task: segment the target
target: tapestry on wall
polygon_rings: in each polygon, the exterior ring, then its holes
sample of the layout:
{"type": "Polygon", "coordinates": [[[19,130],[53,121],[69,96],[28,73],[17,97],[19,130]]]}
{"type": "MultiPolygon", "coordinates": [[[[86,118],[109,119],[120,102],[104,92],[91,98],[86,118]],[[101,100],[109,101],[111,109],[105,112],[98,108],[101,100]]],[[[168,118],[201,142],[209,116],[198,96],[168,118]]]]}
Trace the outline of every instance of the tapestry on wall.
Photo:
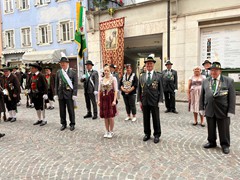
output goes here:
{"type": "Polygon", "coordinates": [[[100,23],[100,28],[101,46],[102,54],[103,64],[113,64],[117,66],[117,68],[116,69],[120,76],[122,76],[123,71],[124,57],[124,22],[125,18],[124,17],[122,18],[114,19],[100,23]]]}

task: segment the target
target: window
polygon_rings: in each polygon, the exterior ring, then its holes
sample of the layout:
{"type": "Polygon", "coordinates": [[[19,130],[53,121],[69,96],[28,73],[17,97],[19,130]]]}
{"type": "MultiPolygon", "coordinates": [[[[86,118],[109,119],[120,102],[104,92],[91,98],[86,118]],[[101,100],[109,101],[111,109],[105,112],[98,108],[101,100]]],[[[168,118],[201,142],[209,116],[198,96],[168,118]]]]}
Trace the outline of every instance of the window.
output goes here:
{"type": "Polygon", "coordinates": [[[59,24],[57,26],[57,36],[58,42],[69,42],[73,40],[74,40],[74,22],[69,20],[67,21],[63,21],[59,22],[59,24]]]}
{"type": "Polygon", "coordinates": [[[17,9],[21,10],[25,10],[29,9],[30,5],[29,2],[30,4],[30,0],[16,0],[16,5],[17,9]]]}
{"type": "Polygon", "coordinates": [[[35,0],[35,6],[40,6],[48,4],[52,1],[50,0],[35,0]]]}
{"type": "Polygon", "coordinates": [[[52,29],[51,25],[41,25],[37,27],[36,30],[36,34],[37,44],[39,45],[43,45],[52,43],[52,29]]]}
{"type": "Polygon", "coordinates": [[[13,11],[13,1],[11,0],[4,0],[4,12],[7,13],[12,13],[13,11]]]}
{"type": "Polygon", "coordinates": [[[14,48],[14,30],[6,30],[8,31],[4,31],[3,34],[3,47],[6,48],[14,48]]]}
{"type": "Polygon", "coordinates": [[[30,28],[22,28],[21,31],[21,39],[22,47],[27,47],[31,46],[31,32],[30,28]]]}

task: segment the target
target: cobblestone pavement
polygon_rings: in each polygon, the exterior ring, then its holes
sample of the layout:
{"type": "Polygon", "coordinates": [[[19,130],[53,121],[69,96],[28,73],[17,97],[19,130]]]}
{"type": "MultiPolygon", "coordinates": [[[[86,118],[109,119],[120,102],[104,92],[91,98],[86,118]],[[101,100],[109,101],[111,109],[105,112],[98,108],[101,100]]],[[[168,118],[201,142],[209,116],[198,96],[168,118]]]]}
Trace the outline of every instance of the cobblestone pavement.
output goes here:
{"type": "MultiPolygon", "coordinates": [[[[240,126],[239,117],[235,116],[231,122],[231,141],[230,154],[224,156],[218,143],[218,148],[207,150],[201,146],[206,143],[207,133],[207,129],[200,126],[195,127],[190,124],[193,122],[193,115],[187,111],[187,103],[179,102],[177,104],[178,115],[164,113],[165,109],[163,103],[160,107],[162,134],[159,144],[154,144],[152,139],[146,142],[142,141],[143,133],[142,114],[138,107],[137,122],[125,122],[125,112],[122,99],[119,102],[119,114],[115,119],[115,136],[111,139],[103,139],[104,123],[102,119],[95,120],[82,118],[86,111],[84,99],[80,89],[79,94],[78,109],[76,109],[76,128],[72,133],[69,128],[64,131],[60,131],[59,114],[57,102],[54,110],[45,111],[49,122],[46,126],[41,127],[32,125],[36,120],[36,113],[34,109],[25,109],[24,95],[17,117],[17,121],[13,123],[1,121],[0,126],[0,132],[6,133],[6,136],[0,139],[0,179],[6,180],[13,179],[29,180],[48,179],[64,180],[71,179],[151,179],[240,179],[240,139],[239,132],[240,126]]],[[[236,114],[240,115],[240,108],[238,105],[236,114]]]]}

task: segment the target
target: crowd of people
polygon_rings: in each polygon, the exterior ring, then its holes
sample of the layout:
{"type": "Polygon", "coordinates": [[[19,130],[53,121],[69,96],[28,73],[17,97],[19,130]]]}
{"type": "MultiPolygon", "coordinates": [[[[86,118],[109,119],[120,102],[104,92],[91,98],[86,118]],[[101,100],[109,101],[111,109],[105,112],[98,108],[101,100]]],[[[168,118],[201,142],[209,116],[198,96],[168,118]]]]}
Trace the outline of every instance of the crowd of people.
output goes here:
{"type": "MultiPolygon", "coordinates": [[[[165,101],[166,113],[173,113],[178,114],[176,108],[175,97],[178,90],[178,78],[177,71],[172,69],[173,63],[168,60],[165,64],[166,68],[161,72],[157,72],[154,67],[156,62],[154,58],[149,56],[144,61],[144,66],[139,76],[134,73],[131,64],[125,64],[126,70],[120,79],[114,64],[105,64],[103,68],[103,72],[99,75],[98,71],[93,70],[94,63],[88,59],[86,62],[86,71],[80,80],[84,86],[84,91],[87,113],[82,118],[92,118],[94,121],[99,116],[104,119],[106,131],[102,137],[111,139],[114,135],[114,117],[118,115],[117,103],[121,93],[124,101],[126,112],[126,117],[125,121],[137,121],[136,99],[138,101],[142,110],[144,135],[143,141],[148,141],[151,137],[151,120],[150,116],[152,116],[154,143],[160,142],[161,130],[159,103],[165,101]]],[[[11,67],[5,66],[0,70],[4,72],[0,77],[1,94],[0,97],[0,112],[3,117],[4,121],[16,122],[17,118],[16,115],[17,107],[21,99],[20,97],[21,89],[25,89],[25,94],[27,97],[26,107],[35,107],[38,120],[32,125],[38,125],[43,126],[47,124],[45,116],[45,109],[54,110],[54,101],[58,100],[61,128],[61,132],[67,128],[66,109],[68,110],[71,131],[75,130],[75,106],[77,98],[78,78],[76,72],[69,67],[69,59],[63,54],[59,62],[61,68],[53,75],[52,68],[48,66],[44,67],[45,74],[41,74],[42,68],[38,63],[29,64],[25,69],[27,71],[23,74],[16,71],[17,67],[11,67]],[[26,79],[26,83],[25,87],[22,86],[22,77],[26,79]],[[5,106],[8,112],[8,119],[6,116],[5,106]]],[[[204,117],[206,117],[208,133],[208,143],[204,145],[204,148],[211,148],[216,147],[216,127],[218,127],[220,142],[223,152],[228,155],[230,144],[230,135],[229,131],[230,119],[235,113],[236,96],[232,79],[221,74],[221,64],[218,62],[211,63],[208,59],[202,63],[204,69],[198,66],[193,68],[193,74],[188,81],[188,110],[193,113],[194,126],[198,125],[198,114],[200,117],[200,125],[205,128],[204,117]]],[[[5,134],[0,134],[1,139],[5,134]]]]}

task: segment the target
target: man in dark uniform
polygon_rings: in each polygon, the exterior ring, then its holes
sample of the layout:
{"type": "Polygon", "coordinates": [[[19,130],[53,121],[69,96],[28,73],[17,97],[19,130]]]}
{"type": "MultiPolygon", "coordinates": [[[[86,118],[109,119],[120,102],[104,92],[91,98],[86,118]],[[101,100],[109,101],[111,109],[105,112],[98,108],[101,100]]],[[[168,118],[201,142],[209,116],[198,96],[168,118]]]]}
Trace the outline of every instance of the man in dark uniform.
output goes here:
{"type": "Polygon", "coordinates": [[[23,78],[26,79],[25,90],[25,94],[27,98],[26,97],[27,102],[26,103],[26,107],[29,108],[29,107],[32,108],[34,107],[34,104],[32,103],[32,99],[30,91],[31,87],[31,82],[32,74],[30,70],[30,68],[31,67],[27,66],[25,68],[25,73],[23,74],[23,78]]]}
{"type": "MultiPolygon", "coordinates": [[[[15,66],[13,67],[12,68],[12,72],[17,78],[19,82],[20,86],[21,89],[22,81],[22,74],[16,70],[18,70],[18,68],[19,67],[15,66]]],[[[21,98],[20,96],[19,102],[17,104],[19,107],[21,105],[21,101],[20,103],[21,98]]]]}
{"type": "Polygon", "coordinates": [[[204,145],[204,148],[213,148],[217,146],[216,139],[217,139],[216,134],[216,125],[218,129],[221,147],[224,154],[228,154],[230,145],[230,133],[229,129],[230,123],[230,119],[235,113],[236,96],[234,86],[234,80],[221,74],[221,64],[218,62],[213,62],[210,68],[211,73],[211,77],[208,78],[203,81],[200,99],[199,109],[203,115],[204,113],[207,119],[208,129],[208,143],[204,145]]]}
{"type": "Polygon", "coordinates": [[[140,80],[139,78],[138,94],[138,98],[137,96],[138,102],[142,103],[143,111],[144,132],[145,134],[143,141],[146,141],[150,139],[151,135],[150,115],[152,114],[154,133],[153,132],[154,138],[154,143],[158,143],[161,135],[161,128],[160,121],[159,108],[158,104],[159,102],[163,102],[163,96],[162,79],[161,75],[155,71],[154,70],[154,65],[156,61],[151,57],[148,57],[144,62],[146,66],[147,71],[141,75],[140,80]]]}
{"type": "Polygon", "coordinates": [[[202,64],[204,67],[204,71],[203,69],[201,74],[206,76],[206,78],[210,77],[211,75],[209,68],[210,68],[212,63],[208,60],[205,60],[202,64]]]}
{"type": "Polygon", "coordinates": [[[56,74],[55,87],[55,95],[54,99],[58,99],[59,101],[59,106],[61,122],[62,126],[60,130],[62,131],[67,128],[66,113],[66,107],[67,107],[69,115],[70,123],[70,129],[72,132],[75,128],[75,118],[74,103],[77,99],[77,90],[78,82],[77,73],[70,68],[69,67],[69,61],[67,57],[62,52],[62,58],[61,56],[60,63],[61,69],[58,70],[56,74]]]}
{"type": "Polygon", "coordinates": [[[86,65],[86,72],[81,79],[81,82],[84,82],[84,92],[86,104],[87,110],[88,111],[84,118],[90,118],[91,116],[93,120],[96,119],[97,119],[97,113],[98,115],[97,109],[96,98],[98,91],[98,84],[99,79],[98,72],[92,69],[92,67],[95,65],[91,62],[93,61],[88,60],[85,65],[86,65]],[[93,118],[92,116],[91,105],[91,101],[92,103],[94,115],[93,118]]]}
{"type": "Polygon", "coordinates": [[[4,86],[4,101],[8,110],[9,114],[9,118],[5,121],[15,122],[16,120],[17,103],[19,102],[20,96],[21,91],[19,82],[16,76],[12,73],[11,74],[12,68],[8,67],[5,67],[3,68],[4,76],[3,82],[4,86]]]}
{"type": "Polygon", "coordinates": [[[47,124],[47,120],[46,122],[45,117],[44,101],[48,99],[47,92],[47,83],[45,78],[43,74],[40,72],[42,69],[38,63],[29,64],[30,68],[31,66],[31,70],[32,76],[30,82],[31,86],[30,88],[30,92],[32,99],[32,101],[36,110],[38,118],[38,120],[32,125],[38,125],[43,126],[47,124]]]}
{"type": "Polygon", "coordinates": [[[48,85],[48,99],[49,100],[45,101],[47,105],[49,102],[49,106],[50,107],[46,108],[51,110],[54,109],[54,103],[53,105],[54,101],[55,87],[55,74],[52,73],[52,68],[48,66],[47,66],[43,69],[45,69],[45,77],[47,81],[48,85]]]}
{"type": "Polygon", "coordinates": [[[165,100],[165,105],[167,109],[165,112],[165,113],[172,112],[177,114],[178,112],[176,111],[175,102],[175,93],[177,92],[178,86],[178,80],[177,71],[173,70],[172,67],[173,64],[169,61],[168,60],[165,64],[165,65],[167,68],[167,69],[162,71],[163,83],[164,94],[165,100]]]}

